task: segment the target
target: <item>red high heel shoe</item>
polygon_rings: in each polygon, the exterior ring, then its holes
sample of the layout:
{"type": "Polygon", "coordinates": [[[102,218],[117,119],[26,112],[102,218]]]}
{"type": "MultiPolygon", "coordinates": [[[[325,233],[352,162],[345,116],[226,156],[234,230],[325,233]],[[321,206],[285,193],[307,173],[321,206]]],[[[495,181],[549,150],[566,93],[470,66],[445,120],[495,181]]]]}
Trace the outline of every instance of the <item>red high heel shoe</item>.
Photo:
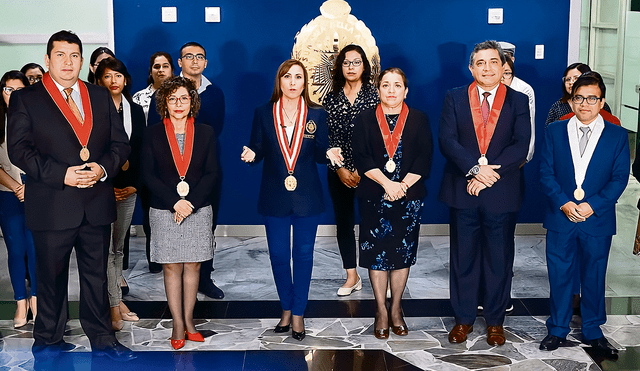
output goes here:
{"type": "Polygon", "coordinates": [[[176,350],[178,350],[184,347],[185,345],[185,339],[170,339],[171,341],[171,346],[176,350]]]}
{"type": "Polygon", "coordinates": [[[190,333],[187,331],[185,331],[185,336],[187,340],[197,342],[204,342],[205,340],[201,333],[197,331],[194,333],[190,333]]]}

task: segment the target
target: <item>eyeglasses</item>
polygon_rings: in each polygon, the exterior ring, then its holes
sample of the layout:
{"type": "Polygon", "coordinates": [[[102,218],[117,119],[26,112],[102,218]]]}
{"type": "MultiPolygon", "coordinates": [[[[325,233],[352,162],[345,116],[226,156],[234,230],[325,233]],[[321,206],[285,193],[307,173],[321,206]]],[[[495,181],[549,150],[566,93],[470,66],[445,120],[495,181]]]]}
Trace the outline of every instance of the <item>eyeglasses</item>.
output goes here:
{"type": "Polygon", "coordinates": [[[168,98],[167,99],[168,104],[172,105],[176,105],[178,101],[183,104],[187,104],[189,103],[191,98],[190,97],[185,95],[180,97],[171,96],[168,98]]]}
{"type": "Polygon", "coordinates": [[[201,61],[205,60],[205,55],[200,53],[195,55],[190,53],[188,53],[181,57],[181,59],[192,60],[195,58],[196,60],[201,61]]]}
{"type": "Polygon", "coordinates": [[[6,93],[8,95],[15,91],[23,89],[21,88],[23,87],[15,88],[6,86],[2,88],[5,94],[6,93]]]}
{"type": "Polygon", "coordinates": [[[576,104],[581,104],[586,100],[589,105],[595,105],[603,98],[601,97],[592,96],[584,97],[580,95],[576,95],[571,98],[573,103],[576,104]]]}
{"type": "Polygon", "coordinates": [[[358,59],[351,61],[345,60],[343,61],[342,66],[347,68],[352,65],[355,67],[358,67],[363,64],[362,60],[358,59]]]}
{"type": "Polygon", "coordinates": [[[511,72],[504,72],[503,75],[503,77],[509,78],[514,74],[511,72]]]}
{"type": "Polygon", "coordinates": [[[27,76],[28,80],[30,83],[31,84],[37,83],[37,82],[41,81],[42,77],[43,76],[27,76]]]}
{"type": "Polygon", "coordinates": [[[563,80],[565,83],[573,83],[577,80],[579,76],[574,76],[572,77],[564,77],[563,80]]]}

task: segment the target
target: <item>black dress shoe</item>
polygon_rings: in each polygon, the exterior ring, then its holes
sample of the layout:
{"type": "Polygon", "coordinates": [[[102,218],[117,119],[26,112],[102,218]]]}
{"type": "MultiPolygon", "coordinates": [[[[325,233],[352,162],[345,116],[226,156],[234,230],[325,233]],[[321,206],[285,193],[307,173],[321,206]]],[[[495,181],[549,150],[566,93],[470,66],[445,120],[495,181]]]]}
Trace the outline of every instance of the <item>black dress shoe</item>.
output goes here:
{"type": "Polygon", "coordinates": [[[277,333],[285,333],[289,331],[290,329],[290,324],[289,324],[285,326],[276,325],[275,329],[274,327],[274,332],[277,333]]]}
{"type": "Polygon", "coordinates": [[[552,335],[549,334],[542,340],[539,349],[541,350],[552,351],[558,349],[558,347],[562,344],[566,342],[566,338],[562,338],[552,335]]]}
{"type": "Polygon", "coordinates": [[[59,342],[54,344],[40,344],[34,343],[32,350],[33,353],[48,352],[54,352],[52,353],[61,352],[67,352],[72,350],[76,348],[76,346],[63,340],[59,342]]]}
{"type": "Polygon", "coordinates": [[[97,356],[106,356],[110,358],[115,361],[121,362],[125,362],[130,361],[136,358],[136,357],[132,351],[117,341],[114,341],[106,347],[100,349],[96,349],[94,353],[97,356]]]}
{"type": "Polygon", "coordinates": [[[604,336],[600,338],[592,340],[584,341],[584,343],[590,346],[595,350],[602,353],[604,355],[610,357],[617,356],[618,350],[612,346],[604,336]]]}
{"type": "Polygon", "coordinates": [[[297,332],[293,330],[292,331],[292,338],[296,340],[301,341],[304,339],[306,334],[304,329],[302,332],[297,332]]]}
{"type": "Polygon", "coordinates": [[[208,297],[215,299],[224,299],[224,292],[219,288],[215,285],[211,279],[200,280],[199,284],[198,291],[202,293],[208,297]]]}
{"type": "Polygon", "coordinates": [[[162,271],[162,265],[158,263],[153,262],[149,262],[149,271],[152,273],[158,273],[162,271]]]}

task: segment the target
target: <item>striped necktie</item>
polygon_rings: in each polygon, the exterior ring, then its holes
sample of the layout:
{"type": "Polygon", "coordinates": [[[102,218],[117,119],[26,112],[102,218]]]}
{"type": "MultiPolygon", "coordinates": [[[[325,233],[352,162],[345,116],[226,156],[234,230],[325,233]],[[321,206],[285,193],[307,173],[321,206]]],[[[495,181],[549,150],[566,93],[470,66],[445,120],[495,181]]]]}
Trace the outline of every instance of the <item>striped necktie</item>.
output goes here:
{"type": "Polygon", "coordinates": [[[64,91],[67,96],[67,102],[72,111],[81,124],[85,123],[84,122],[83,118],[79,110],[79,109],[71,96],[71,94],[73,90],[72,88],[65,88],[64,91]]]}

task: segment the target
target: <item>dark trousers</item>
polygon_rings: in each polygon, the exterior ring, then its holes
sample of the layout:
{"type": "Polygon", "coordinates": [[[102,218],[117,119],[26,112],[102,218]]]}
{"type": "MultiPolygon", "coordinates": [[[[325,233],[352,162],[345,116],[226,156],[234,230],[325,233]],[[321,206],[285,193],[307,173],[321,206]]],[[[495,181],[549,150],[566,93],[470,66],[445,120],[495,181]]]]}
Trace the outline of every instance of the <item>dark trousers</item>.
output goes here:
{"type": "Polygon", "coordinates": [[[510,296],[514,255],[514,236],[517,217],[517,212],[503,213],[491,213],[482,208],[466,209],[460,209],[450,208],[450,296],[457,323],[466,324],[473,324],[476,317],[480,284],[484,281],[483,314],[488,326],[502,325],[510,296]]]}
{"type": "Polygon", "coordinates": [[[546,322],[549,334],[563,338],[567,336],[570,331],[569,325],[572,317],[572,296],[574,292],[572,285],[577,275],[582,283],[581,309],[582,325],[582,333],[585,340],[597,339],[603,336],[600,326],[606,322],[605,297],[605,281],[608,258],[611,244],[612,236],[590,236],[576,228],[571,231],[561,233],[548,230],[546,241],[546,251],[550,288],[550,307],[551,315],[546,322]]]}
{"type": "Polygon", "coordinates": [[[356,242],[354,229],[355,223],[355,189],[348,187],[342,183],[338,175],[334,171],[328,170],[328,186],[332,201],[335,215],[337,234],[337,241],[343,263],[343,269],[356,269],[356,242]]]}
{"type": "Polygon", "coordinates": [[[32,231],[35,245],[38,279],[38,314],[34,328],[33,335],[35,340],[34,347],[56,344],[62,340],[68,318],[68,283],[70,255],[75,245],[80,281],[80,323],[93,348],[103,348],[116,339],[111,327],[107,287],[107,278],[106,269],[110,239],[110,225],[92,226],[85,219],[79,228],[57,231],[32,231]]]}

